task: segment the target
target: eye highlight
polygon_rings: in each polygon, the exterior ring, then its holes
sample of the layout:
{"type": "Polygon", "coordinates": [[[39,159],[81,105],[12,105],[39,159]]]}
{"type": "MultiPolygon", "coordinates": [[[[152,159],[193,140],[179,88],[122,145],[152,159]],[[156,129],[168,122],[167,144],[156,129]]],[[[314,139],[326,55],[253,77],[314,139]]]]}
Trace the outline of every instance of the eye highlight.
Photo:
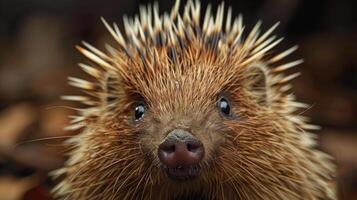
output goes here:
{"type": "Polygon", "coordinates": [[[222,115],[226,117],[230,117],[231,115],[231,107],[229,101],[224,97],[220,97],[219,101],[218,99],[218,103],[217,105],[218,109],[222,115]]]}
{"type": "Polygon", "coordinates": [[[134,114],[135,121],[137,121],[141,120],[144,116],[146,109],[143,103],[140,103],[135,107],[134,114]]]}

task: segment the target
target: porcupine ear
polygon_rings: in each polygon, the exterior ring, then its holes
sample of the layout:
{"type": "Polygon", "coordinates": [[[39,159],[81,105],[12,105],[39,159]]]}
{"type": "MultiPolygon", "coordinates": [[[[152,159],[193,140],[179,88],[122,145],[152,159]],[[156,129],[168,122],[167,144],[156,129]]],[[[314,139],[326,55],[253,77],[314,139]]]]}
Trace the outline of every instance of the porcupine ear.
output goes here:
{"type": "Polygon", "coordinates": [[[247,71],[246,83],[246,87],[248,91],[252,96],[252,97],[259,105],[264,106],[268,106],[269,102],[268,96],[268,92],[269,88],[267,79],[269,78],[268,75],[268,71],[267,67],[263,64],[259,63],[258,63],[248,66],[247,71]]]}

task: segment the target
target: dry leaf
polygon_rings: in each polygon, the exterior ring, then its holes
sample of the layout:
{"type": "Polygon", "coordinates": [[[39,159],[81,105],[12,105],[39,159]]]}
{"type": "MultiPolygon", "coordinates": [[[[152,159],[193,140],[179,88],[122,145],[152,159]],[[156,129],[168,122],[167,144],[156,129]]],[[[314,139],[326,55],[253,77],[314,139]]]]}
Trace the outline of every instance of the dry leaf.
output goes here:
{"type": "Polygon", "coordinates": [[[0,177],[0,188],[1,200],[21,200],[25,193],[30,189],[35,186],[38,182],[39,181],[37,176],[30,176],[32,177],[28,177],[20,179],[19,179],[12,177],[0,177]]]}
{"type": "Polygon", "coordinates": [[[20,139],[23,135],[25,130],[36,120],[36,116],[35,111],[30,104],[24,103],[23,104],[19,104],[11,107],[6,110],[0,114],[0,150],[7,152],[10,149],[14,147],[14,146],[20,139]]]}

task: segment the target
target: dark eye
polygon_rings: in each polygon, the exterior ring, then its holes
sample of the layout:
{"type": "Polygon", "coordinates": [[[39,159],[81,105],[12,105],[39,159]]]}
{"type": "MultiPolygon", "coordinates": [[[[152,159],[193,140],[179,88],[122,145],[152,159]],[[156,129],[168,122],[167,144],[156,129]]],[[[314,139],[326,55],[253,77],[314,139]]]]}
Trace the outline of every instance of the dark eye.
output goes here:
{"type": "Polygon", "coordinates": [[[225,116],[230,116],[231,114],[231,108],[229,102],[226,98],[222,97],[221,97],[218,102],[218,108],[221,113],[225,116]]]}
{"type": "Polygon", "coordinates": [[[146,109],[144,105],[142,104],[138,104],[135,108],[135,114],[134,112],[135,120],[137,121],[142,119],[144,115],[146,109]]]}

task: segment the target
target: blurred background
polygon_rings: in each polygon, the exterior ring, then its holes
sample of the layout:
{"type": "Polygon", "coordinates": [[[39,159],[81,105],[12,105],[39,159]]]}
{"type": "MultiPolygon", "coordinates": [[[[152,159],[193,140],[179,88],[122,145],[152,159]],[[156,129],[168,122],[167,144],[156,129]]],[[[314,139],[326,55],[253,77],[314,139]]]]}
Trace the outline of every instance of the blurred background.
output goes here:
{"type": "MultiPolygon", "coordinates": [[[[115,21],[122,25],[122,16],[126,14],[131,16],[138,11],[138,5],[148,2],[135,0],[128,1],[120,0],[51,0],[0,0],[0,200],[47,200],[51,199],[49,192],[54,183],[48,176],[48,172],[61,166],[65,159],[61,145],[64,138],[76,134],[75,132],[64,132],[63,128],[68,122],[67,115],[74,113],[65,106],[76,106],[60,100],[60,95],[77,93],[77,91],[67,85],[67,75],[86,77],[75,64],[84,60],[73,47],[83,40],[87,41],[102,49],[105,42],[113,42],[100,20],[101,15],[109,21],[115,21]]],[[[283,50],[296,44],[300,46],[299,50],[288,59],[304,58],[306,62],[297,68],[303,75],[294,81],[295,93],[298,99],[313,105],[303,113],[310,117],[314,123],[324,127],[319,133],[319,147],[334,156],[338,165],[338,186],[340,199],[357,199],[357,25],[357,1],[351,0],[234,0],[224,2],[232,6],[235,14],[242,13],[249,30],[259,18],[263,20],[263,28],[266,29],[279,20],[281,24],[275,33],[286,38],[284,43],[279,46],[277,50],[283,50]]],[[[175,0],[159,2],[160,10],[168,10],[175,0]]],[[[211,1],[214,7],[219,1],[211,1]]]]}

